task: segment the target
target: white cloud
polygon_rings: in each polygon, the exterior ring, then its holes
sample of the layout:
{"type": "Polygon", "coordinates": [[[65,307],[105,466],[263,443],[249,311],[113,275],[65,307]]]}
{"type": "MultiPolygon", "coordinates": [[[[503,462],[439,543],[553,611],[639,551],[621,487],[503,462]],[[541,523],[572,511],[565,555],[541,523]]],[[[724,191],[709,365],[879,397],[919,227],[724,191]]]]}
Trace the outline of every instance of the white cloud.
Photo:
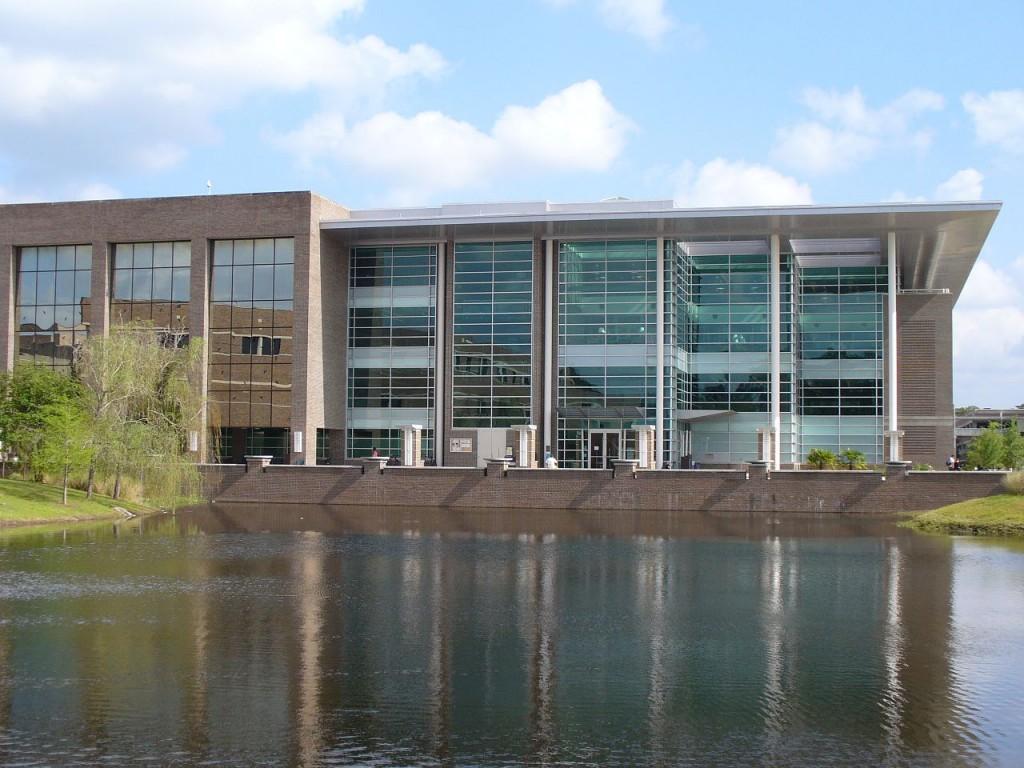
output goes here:
{"type": "Polygon", "coordinates": [[[1024,258],[1004,268],[997,267],[981,258],[972,271],[953,313],[954,333],[954,353],[956,400],[958,405],[971,404],[996,407],[1011,406],[1024,400],[1024,319],[1024,258]]]}
{"type": "Polygon", "coordinates": [[[364,0],[182,0],[171,4],[124,3],[113,0],[0,0],[0,104],[0,162],[10,166],[13,181],[22,186],[78,178],[82,184],[98,173],[129,171],[161,171],[179,164],[195,144],[216,139],[215,117],[257,93],[301,94],[342,109],[377,101],[390,84],[411,78],[436,76],[446,67],[442,55],[422,43],[399,49],[374,36],[343,38],[335,30],[348,14],[360,12],[364,0]]]}
{"type": "Polygon", "coordinates": [[[971,92],[964,95],[962,101],[964,107],[972,117],[977,137],[982,143],[996,145],[1005,150],[1016,153],[1024,153],[1024,90],[1008,90],[1006,91],[994,91],[984,95],[971,92]]]}
{"type": "MultiPolygon", "coordinates": [[[[984,175],[974,168],[966,168],[956,172],[936,187],[933,199],[939,201],[967,201],[982,199],[984,175]]],[[[909,195],[901,190],[897,190],[888,196],[883,202],[900,203],[929,202],[929,197],[922,195],[909,195]]]]}
{"type": "MultiPolygon", "coordinates": [[[[665,9],[665,0],[591,0],[587,5],[594,5],[605,25],[614,30],[621,30],[638,37],[653,45],[659,45],[667,33],[677,25],[665,9]]],[[[577,0],[545,0],[548,5],[561,9],[575,4],[577,0]]],[[[685,26],[683,31],[692,35],[695,31],[693,27],[685,26]]]]}
{"type": "Polygon", "coordinates": [[[75,191],[70,195],[71,199],[80,200],[104,200],[117,199],[122,197],[121,192],[115,188],[107,184],[100,182],[93,182],[85,185],[75,191]]]}
{"type": "Polygon", "coordinates": [[[806,172],[819,174],[845,170],[859,164],[885,147],[909,147],[919,151],[925,151],[931,144],[931,132],[914,126],[915,121],[926,113],[941,110],[945,104],[942,95],[922,89],[911,90],[879,108],[869,108],[858,88],[844,92],[810,88],[802,94],[801,101],[811,113],[811,118],[778,129],[773,154],[780,162],[806,172]]]}
{"type": "Polygon", "coordinates": [[[571,85],[562,91],[546,98],[535,107],[511,106],[505,109],[494,125],[493,136],[508,154],[540,167],[565,170],[606,170],[623,149],[631,123],[612,106],[596,81],[590,80],[571,85]]]}
{"type": "Polygon", "coordinates": [[[601,14],[608,26],[614,29],[621,28],[642,38],[651,44],[658,44],[673,25],[664,6],[664,0],[601,0],[599,5],[601,14]]]}
{"type": "Polygon", "coordinates": [[[605,171],[621,153],[632,123],[617,111],[594,80],[571,85],[532,107],[510,106],[504,109],[489,132],[439,112],[421,112],[409,118],[392,112],[380,113],[349,127],[343,117],[335,112],[315,115],[298,128],[277,138],[277,142],[306,164],[322,158],[386,180],[392,185],[392,196],[396,201],[422,203],[438,192],[479,186],[498,176],[515,176],[523,173],[605,171]]]}
{"type": "Polygon", "coordinates": [[[907,194],[901,190],[896,190],[881,201],[887,203],[904,203],[927,202],[928,198],[924,196],[917,195],[913,196],[907,194]]]}
{"type": "Polygon", "coordinates": [[[982,198],[984,176],[974,168],[966,168],[955,173],[937,187],[935,197],[940,200],[959,201],[978,200],[982,198]]]}
{"type": "Polygon", "coordinates": [[[810,187],[767,166],[717,158],[695,170],[691,163],[684,164],[676,174],[677,189],[675,199],[678,205],[686,207],[713,207],[811,204],[813,200],[810,187]]]}

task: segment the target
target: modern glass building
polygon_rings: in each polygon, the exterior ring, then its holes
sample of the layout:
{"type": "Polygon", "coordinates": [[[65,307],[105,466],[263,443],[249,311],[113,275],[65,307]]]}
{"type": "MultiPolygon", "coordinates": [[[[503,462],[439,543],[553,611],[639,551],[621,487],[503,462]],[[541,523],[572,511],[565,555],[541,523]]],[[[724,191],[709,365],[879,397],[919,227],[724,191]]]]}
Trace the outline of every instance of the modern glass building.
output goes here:
{"type": "Polygon", "coordinates": [[[760,458],[779,468],[800,465],[813,448],[861,451],[871,464],[897,458],[939,465],[953,449],[951,311],[1000,209],[1000,203],[978,202],[689,210],[665,201],[616,200],[589,204],[477,204],[389,210],[351,210],[308,192],[0,206],[0,355],[7,369],[19,361],[71,368],[76,344],[119,323],[146,321],[178,343],[192,336],[206,340],[208,415],[197,459],[239,462],[246,453],[269,453],[283,463],[337,463],[371,454],[399,455],[405,434],[415,431],[421,461],[444,466],[472,466],[507,453],[523,431],[533,429],[536,460],[550,450],[564,467],[601,470],[618,458],[637,457],[650,434],[659,468],[734,466],[760,458]]]}

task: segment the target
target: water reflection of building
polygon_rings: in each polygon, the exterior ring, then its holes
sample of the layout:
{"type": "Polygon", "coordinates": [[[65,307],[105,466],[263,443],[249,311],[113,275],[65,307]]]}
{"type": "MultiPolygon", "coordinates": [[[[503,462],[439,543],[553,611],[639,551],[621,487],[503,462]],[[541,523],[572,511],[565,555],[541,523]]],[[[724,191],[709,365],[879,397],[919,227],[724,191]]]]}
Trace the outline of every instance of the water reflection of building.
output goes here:
{"type": "MultiPolygon", "coordinates": [[[[130,572],[148,591],[70,598],[44,606],[45,636],[18,623],[21,608],[6,602],[0,628],[0,661],[16,675],[0,674],[0,725],[11,731],[31,731],[58,712],[72,737],[110,755],[121,754],[144,727],[146,740],[198,760],[316,762],[331,754],[366,760],[386,752],[397,760],[458,762],[468,749],[549,763],[586,753],[593,762],[612,756],[639,763],[699,762],[727,742],[786,765],[811,730],[840,750],[854,744],[878,762],[905,760],[916,751],[970,755],[970,729],[950,665],[952,550],[946,542],[905,535],[839,537],[674,538],[667,514],[663,534],[631,538],[606,535],[597,514],[575,519],[587,533],[561,536],[528,529],[516,536],[480,534],[469,515],[450,522],[456,529],[441,535],[409,518],[397,520],[390,536],[301,534],[263,537],[195,536],[178,562],[170,545],[131,565],[130,572]]],[[[106,565],[90,551],[87,580],[75,562],[77,583],[101,585],[123,577],[124,564],[106,565]]]]}

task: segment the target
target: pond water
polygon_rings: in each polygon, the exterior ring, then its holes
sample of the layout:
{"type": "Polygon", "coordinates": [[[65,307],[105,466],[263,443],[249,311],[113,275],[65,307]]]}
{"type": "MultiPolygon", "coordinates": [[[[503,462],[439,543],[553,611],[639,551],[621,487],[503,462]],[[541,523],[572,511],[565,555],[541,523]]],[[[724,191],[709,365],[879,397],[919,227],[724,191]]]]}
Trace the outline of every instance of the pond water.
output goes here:
{"type": "Polygon", "coordinates": [[[1024,549],[1005,543],[919,535],[885,522],[851,519],[603,513],[438,512],[218,505],[129,524],[0,536],[0,765],[694,765],[1020,765],[1024,760],[1024,549]]]}

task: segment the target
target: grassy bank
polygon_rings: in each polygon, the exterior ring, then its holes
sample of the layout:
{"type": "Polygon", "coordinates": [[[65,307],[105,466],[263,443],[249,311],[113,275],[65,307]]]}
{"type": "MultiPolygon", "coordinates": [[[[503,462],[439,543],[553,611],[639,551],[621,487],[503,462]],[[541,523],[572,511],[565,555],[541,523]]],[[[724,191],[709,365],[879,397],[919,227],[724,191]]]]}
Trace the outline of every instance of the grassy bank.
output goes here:
{"type": "Polygon", "coordinates": [[[85,492],[71,489],[68,496],[68,506],[62,504],[62,488],[16,479],[0,479],[0,525],[20,525],[78,521],[115,519],[123,516],[114,507],[127,509],[137,514],[151,511],[137,504],[97,495],[87,500],[85,492]]]}
{"type": "Polygon", "coordinates": [[[921,513],[908,520],[905,525],[919,530],[957,535],[1001,536],[1024,536],[1024,495],[1001,494],[972,500],[946,506],[933,511],[921,513]]]}

